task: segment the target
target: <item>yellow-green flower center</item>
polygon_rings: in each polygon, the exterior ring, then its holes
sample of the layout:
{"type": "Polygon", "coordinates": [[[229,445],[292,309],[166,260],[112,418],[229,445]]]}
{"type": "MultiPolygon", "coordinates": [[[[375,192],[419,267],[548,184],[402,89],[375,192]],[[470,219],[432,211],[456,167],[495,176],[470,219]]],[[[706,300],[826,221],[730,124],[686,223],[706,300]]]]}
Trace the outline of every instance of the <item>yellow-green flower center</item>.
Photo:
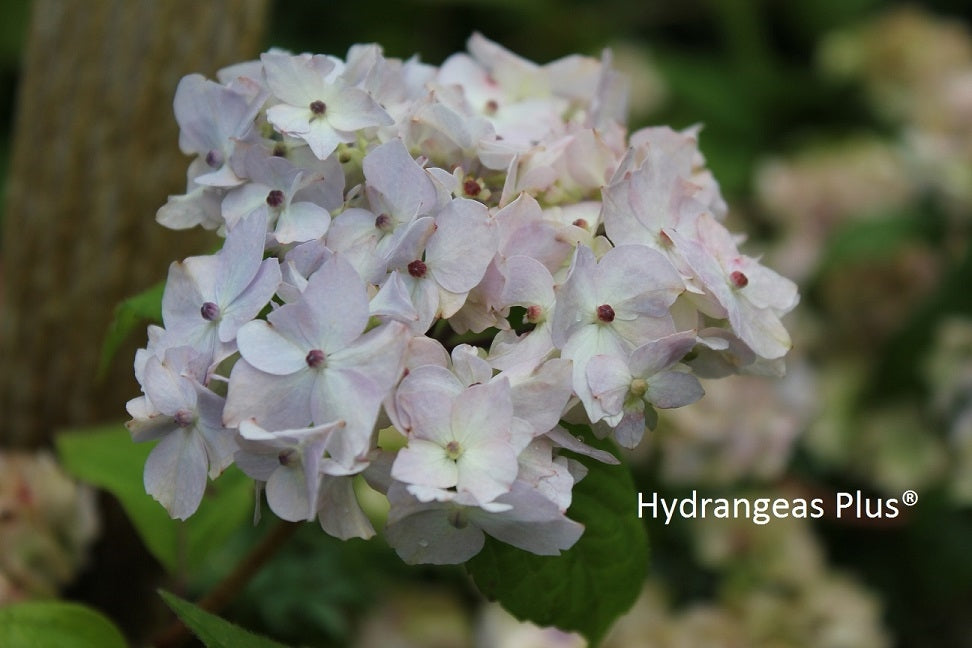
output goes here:
{"type": "Polygon", "coordinates": [[[461,446],[457,441],[454,440],[447,443],[445,447],[446,452],[446,456],[453,461],[457,461],[463,453],[463,450],[461,446]]]}

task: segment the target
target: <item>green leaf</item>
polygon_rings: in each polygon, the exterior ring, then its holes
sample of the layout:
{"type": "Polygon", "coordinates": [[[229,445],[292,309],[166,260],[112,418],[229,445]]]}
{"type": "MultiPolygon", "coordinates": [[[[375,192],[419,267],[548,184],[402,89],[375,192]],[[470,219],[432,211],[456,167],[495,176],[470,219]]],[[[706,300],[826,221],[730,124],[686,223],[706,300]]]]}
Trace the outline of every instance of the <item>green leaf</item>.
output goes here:
{"type": "Polygon", "coordinates": [[[210,483],[198,511],[185,522],[170,519],[163,507],[145,492],[143,480],[144,463],[152,448],[151,444],[134,444],[124,425],[113,425],[73,430],[56,436],[56,446],[63,465],[75,477],[112,493],[119,501],[151,553],[171,572],[182,569],[192,569],[202,564],[210,550],[222,544],[236,528],[247,521],[252,513],[253,499],[252,481],[232,466],[218,480],[210,483]]]}
{"type": "MultiPolygon", "coordinates": [[[[643,525],[636,515],[636,489],[626,465],[609,466],[585,457],[577,457],[589,470],[588,475],[575,486],[568,516],[586,525],[584,533],[574,547],[558,556],[538,556],[487,537],[484,549],[466,565],[480,590],[489,598],[497,600],[518,619],[582,633],[594,646],[600,641],[615,619],[629,609],[641,591],[648,564],[648,540],[643,525]]],[[[594,441],[588,432],[586,441],[607,450],[608,444],[594,441]]]]}
{"type": "Polygon", "coordinates": [[[160,594],[166,603],[176,614],[179,618],[203,643],[208,648],[288,648],[283,644],[252,633],[196,606],[170,593],[160,590],[160,594]]]}
{"type": "Polygon", "coordinates": [[[126,648],[127,644],[123,636],[110,620],[97,611],[78,604],[58,601],[20,603],[0,608],[0,646],[13,648],[55,646],[62,648],[126,648]]]}
{"type": "Polygon", "coordinates": [[[121,302],[116,306],[113,320],[110,324],[102,346],[97,373],[99,379],[103,378],[112,359],[125,339],[132,333],[135,328],[148,322],[161,324],[162,320],[161,303],[165,285],[164,280],[142,292],[121,302]]]}

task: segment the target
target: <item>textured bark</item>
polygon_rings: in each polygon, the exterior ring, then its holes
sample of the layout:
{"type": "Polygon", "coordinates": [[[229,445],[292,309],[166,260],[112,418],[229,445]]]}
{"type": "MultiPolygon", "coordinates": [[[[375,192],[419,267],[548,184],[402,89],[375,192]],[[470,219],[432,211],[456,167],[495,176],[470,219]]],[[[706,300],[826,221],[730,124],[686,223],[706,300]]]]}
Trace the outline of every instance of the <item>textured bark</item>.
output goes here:
{"type": "MultiPolygon", "coordinates": [[[[154,222],[154,214],[170,195],[185,192],[187,158],[180,153],[172,103],[180,77],[196,71],[211,77],[221,66],[255,57],[261,48],[268,0],[34,0],[18,98],[0,262],[0,446],[34,447],[48,444],[58,428],[125,419],[124,402],[139,393],[131,371],[134,349],[145,344],[144,333],[120,350],[104,381],[95,381],[101,343],[117,302],[164,278],[168,264],[175,258],[197,253],[214,244],[211,233],[169,232],[154,222]]],[[[92,553],[89,569],[67,594],[107,612],[137,644],[166,617],[155,591],[161,571],[138,540],[118,505],[103,497],[102,538],[92,553]]]]}
{"type": "Polygon", "coordinates": [[[184,193],[187,158],[179,152],[172,102],[177,81],[185,74],[198,72],[211,77],[219,67],[256,56],[261,46],[268,0],[35,0],[19,91],[2,239],[0,309],[0,446],[32,447],[46,444],[59,427],[125,419],[124,402],[139,393],[132,376],[132,355],[141,338],[122,349],[104,381],[96,382],[95,375],[102,340],[116,303],[164,278],[169,262],[212,246],[212,236],[202,232],[171,233],[155,223],[154,214],[170,194],[184,193]]]}

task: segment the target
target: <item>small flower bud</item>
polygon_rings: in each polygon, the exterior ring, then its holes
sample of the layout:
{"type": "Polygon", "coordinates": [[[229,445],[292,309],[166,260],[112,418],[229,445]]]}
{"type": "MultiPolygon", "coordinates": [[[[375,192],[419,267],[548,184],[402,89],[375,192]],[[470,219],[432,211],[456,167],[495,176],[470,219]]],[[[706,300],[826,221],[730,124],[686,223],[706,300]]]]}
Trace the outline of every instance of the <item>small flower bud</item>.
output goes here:
{"type": "Polygon", "coordinates": [[[479,195],[482,189],[480,185],[476,180],[470,178],[465,180],[463,184],[463,191],[466,196],[474,197],[479,195]]]}
{"type": "Polygon", "coordinates": [[[391,218],[388,214],[382,213],[377,216],[375,222],[375,227],[381,231],[386,233],[391,231],[393,227],[393,223],[391,218]]]}
{"type": "Polygon", "coordinates": [[[307,355],[305,359],[308,366],[312,368],[319,368],[326,362],[326,355],[321,349],[312,349],[307,355]]]}
{"type": "Polygon", "coordinates": [[[201,307],[200,311],[202,318],[208,321],[216,321],[220,316],[220,309],[215,303],[206,301],[201,307]]]}
{"type": "Polygon", "coordinates": [[[224,161],[222,153],[220,151],[213,149],[206,154],[205,159],[206,164],[212,168],[218,168],[222,165],[224,161]]]}
{"type": "Polygon", "coordinates": [[[538,305],[530,305],[526,310],[526,314],[525,318],[528,323],[535,324],[540,323],[543,313],[543,309],[538,305]]]}
{"type": "Polygon", "coordinates": [[[182,428],[187,428],[193,425],[195,420],[195,416],[193,412],[184,409],[176,412],[173,418],[177,425],[182,428]]]}
{"type": "Polygon", "coordinates": [[[604,323],[608,323],[612,322],[615,318],[615,312],[611,306],[607,304],[604,304],[597,307],[597,318],[604,323]]]}
{"type": "Polygon", "coordinates": [[[410,275],[416,278],[423,278],[427,272],[427,266],[422,260],[414,260],[408,264],[407,269],[410,275]]]}

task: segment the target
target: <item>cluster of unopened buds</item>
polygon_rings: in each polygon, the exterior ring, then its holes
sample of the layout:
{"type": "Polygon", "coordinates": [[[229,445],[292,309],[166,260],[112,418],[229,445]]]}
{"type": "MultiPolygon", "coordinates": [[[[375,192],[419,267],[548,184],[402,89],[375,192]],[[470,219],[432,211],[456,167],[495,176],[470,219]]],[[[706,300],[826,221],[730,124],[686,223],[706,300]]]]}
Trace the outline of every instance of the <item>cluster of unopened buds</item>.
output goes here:
{"type": "Polygon", "coordinates": [[[478,553],[486,535],[537,554],[556,554],[576,543],[584,527],[566,516],[574,484],[586,470],[562,450],[609,462],[618,460],[569,433],[560,422],[587,423],[627,448],[636,445],[653,422],[655,409],[685,406],[704,395],[697,376],[714,377],[744,370],[777,372],[791,343],[779,319],[797,303],[796,285],[737,251],[738,240],[722,225],[726,206],[697,148],[696,132],[650,127],[627,136],[624,123],[625,81],[604,61],[573,55],[542,66],[529,62],[476,34],[463,52],[438,66],[386,58],[376,45],[353,46],[345,59],[274,51],[219,72],[219,83],[194,74],[181,80],[174,101],[182,151],[193,156],[185,195],[171,197],[156,218],[171,229],[201,226],[226,236],[221,251],[172,264],[163,296],[163,327],[150,327],[148,346],[136,355],[135,370],[144,395],[127,403],[135,441],[159,440],[145,466],[145,487],[177,519],[194,514],[208,482],[233,463],[257,482],[274,514],[289,521],[318,519],[325,532],[340,538],[371,537],[375,532],[355,497],[354,478],[360,474],[391,502],[384,536],[407,562],[459,563],[478,553]],[[378,430],[397,430],[399,443],[378,443],[378,430]]]}

